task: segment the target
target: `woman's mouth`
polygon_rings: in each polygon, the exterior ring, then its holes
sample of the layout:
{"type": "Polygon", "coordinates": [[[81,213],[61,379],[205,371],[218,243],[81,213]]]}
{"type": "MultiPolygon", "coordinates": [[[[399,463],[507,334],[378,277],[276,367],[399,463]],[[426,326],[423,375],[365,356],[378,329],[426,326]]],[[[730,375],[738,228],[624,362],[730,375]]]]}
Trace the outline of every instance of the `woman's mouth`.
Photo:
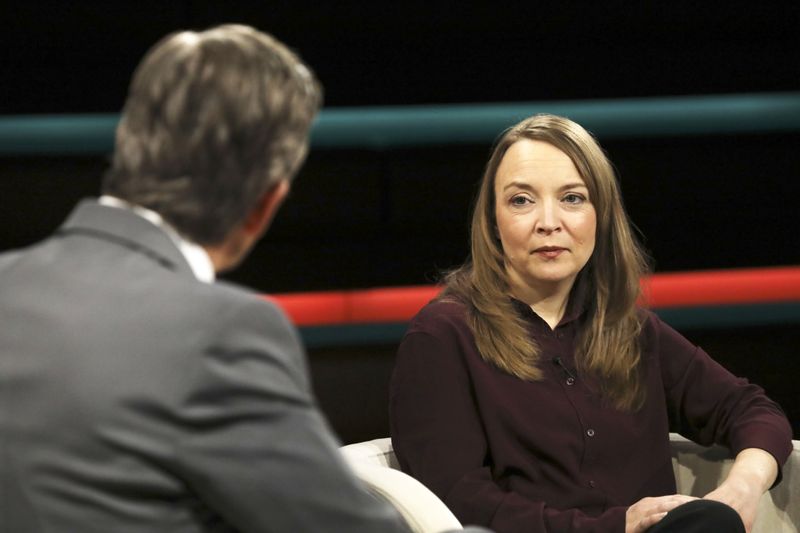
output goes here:
{"type": "Polygon", "coordinates": [[[543,246],[545,247],[540,247],[534,250],[533,253],[547,259],[554,259],[558,257],[562,253],[566,251],[566,248],[551,246],[543,246]]]}

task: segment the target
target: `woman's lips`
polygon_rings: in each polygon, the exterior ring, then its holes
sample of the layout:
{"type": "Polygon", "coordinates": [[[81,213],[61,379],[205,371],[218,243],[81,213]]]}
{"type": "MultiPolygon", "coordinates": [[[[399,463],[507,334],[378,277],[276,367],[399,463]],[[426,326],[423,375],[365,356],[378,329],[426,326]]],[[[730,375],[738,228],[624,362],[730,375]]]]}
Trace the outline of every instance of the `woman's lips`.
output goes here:
{"type": "Polygon", "coordinates": [[[558,257],[562,253],[566,251],[566,248],[556,247],[547,246],[545,247],[541,247],[534,250],[533,253],[545,258],[550,259],[554,259],[558,257]]]}

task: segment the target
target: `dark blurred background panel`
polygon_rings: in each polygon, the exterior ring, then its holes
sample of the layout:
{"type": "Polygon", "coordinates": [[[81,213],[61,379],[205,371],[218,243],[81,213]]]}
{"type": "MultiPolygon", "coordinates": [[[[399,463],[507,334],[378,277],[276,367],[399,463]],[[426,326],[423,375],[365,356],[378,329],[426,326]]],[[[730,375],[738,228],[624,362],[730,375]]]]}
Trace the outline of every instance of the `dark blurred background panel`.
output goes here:
{"type": "MultiPolygon", "coordinates": [[[[265,292],[286,292],[432,283],[440,273],[461,263],[468,256],[468,228],[472,203],[490,148],[488,144],[374,151],[360,150],[313,150],[274,226],[241,267],[225,277],[265,292]]],[[[797,236],[800,156],[800,133],[735,135],[701,138],[616,139],[603,143],[617,167],[627,208],[658,271],[755,267],[800,264],[800,240],[797,236]]],[[[95,194],[107,161],[101,157],[16,157],[1,159],[0,189],[4,208],[0,212],[0,241],[2,249],[24,246],[45,236],[61,222],[77,199],[95,194]]]]}
{"type": "MultiPolygon", "coordinates": [[[[327,107],[571,100],[800,91],[800,2],[478,2],[223,2],[194,0],[118,2],[31,1],[0,6],[0,115],[119,112],[134,65],[157,39],[176,29],[202,29],[222,22],[241,22],[265,29],[291,45],[314,67],[325,87],[327,107]]],[[[485,143],[383,149],[314,150],[293,187],[290,200],[248,262],[228,278],[271,293],[429,283],[467,257],[470,206],[492,145],[485,143]]],[[[800,264],[800,240],[797,236],[800,159],[800,131],[789,132],[600,139],[619,172],[625,203],[659,272],[800,264]]],[[[89,156],[0,156],[0,251],[30,245],[56,229],[78,199],[96,194],[108,154],[89,156]]],[[[322,407],[346,442],[386,434],[386,391],[396,344],[311,349],[309,358],[322,407]]],[[[731,369],[766,387],[784,406],[800,436],[800,418],[796,398],[798,326],[794,323],[765,327],[689,331],[685,333],[731,369]]]]}
{"type": "Polygon", "coordinates": [[[221,2],[209,0],[74,2],[32,0],[6,4],[3,8],[2,56],[3,95],[0,113],[113,111],[119,109],[131,70],[152,42],[175,29],[200,29],[222,22],[243,22],[268,30],[300,52],[317,71],[325,86],[329,106],[601,98],[685,94],[797,90],[798,84],[797,50],[800,9],[796,1],[751,2],[743,0],[723,2],[519,2],[425,2],[239,1],[221,2]]]}

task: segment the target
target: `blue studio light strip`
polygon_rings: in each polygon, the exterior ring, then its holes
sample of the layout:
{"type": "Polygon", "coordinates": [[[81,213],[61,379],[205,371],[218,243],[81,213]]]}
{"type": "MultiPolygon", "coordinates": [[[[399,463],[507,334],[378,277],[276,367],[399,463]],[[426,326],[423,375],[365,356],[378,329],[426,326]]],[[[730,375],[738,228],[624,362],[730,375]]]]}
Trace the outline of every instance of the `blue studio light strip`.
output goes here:
{"type": "MultiPolygon", "coordinates": [[[[359,148],[382,150],[394,148],[443,144],[491,143],[502,131],[525,117],[538,113],[552,113],[568,117],[582,124],[600,138],[673,136],[800,131],[800,92],[662,97],[622,99],[473,104],[326,108],[320,113],[312,132],[312,147],[334,149],[359,148]]],[[[118,114],[86,114],[82,115],[22,115],[0,116],[0,156],[29,155],[84,155],[108,153],[112,150],[114,131],[119,118],[118,114]]]]}

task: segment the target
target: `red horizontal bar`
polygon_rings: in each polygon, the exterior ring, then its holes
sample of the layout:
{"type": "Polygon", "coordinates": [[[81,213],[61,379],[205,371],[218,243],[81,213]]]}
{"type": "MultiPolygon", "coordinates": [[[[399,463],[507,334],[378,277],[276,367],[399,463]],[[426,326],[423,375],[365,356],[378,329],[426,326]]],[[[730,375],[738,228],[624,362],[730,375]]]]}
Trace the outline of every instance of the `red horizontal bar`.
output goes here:
{"type": "Polygon", "coordinates": [[[771,267],[767,268],[739,269],[655,274],[642,283],[647,303],[650,307],[656,308],[763,303],[800,301],[800,267],[771,267]]]}
{"type": "MultiPolygon", "coordinates": [[[[724,305],[800,301],[800,266],[665,273],[655,274],[642,282],[648,307],[660,308],[724,305]]],[[[438,294],[440,287],[435,285],[423,286],[395,287],[356,290],[276,294],[268,297],[282,307],[297,326],[318,326],[357,323],[387,323],[408,321],[417,311],[438,294]]]]}
{"type": "Polygon", "coordinates": [[[435,297],[441,290],[440,286],[433,285],[429,286],[417,286],[394,288],[377,288],[351,293],[352,322],[390,322],[407,321],[417,313],[421,308],[435,297]]]}
{"type": "Polygon", "coordinates": [[[347,293],[343,291],[327,291],[325,292],[291,293],[265,296],[282,307],[295,325],[301,326],[342,324],[349,322],[347,308],[347,293]]]}

